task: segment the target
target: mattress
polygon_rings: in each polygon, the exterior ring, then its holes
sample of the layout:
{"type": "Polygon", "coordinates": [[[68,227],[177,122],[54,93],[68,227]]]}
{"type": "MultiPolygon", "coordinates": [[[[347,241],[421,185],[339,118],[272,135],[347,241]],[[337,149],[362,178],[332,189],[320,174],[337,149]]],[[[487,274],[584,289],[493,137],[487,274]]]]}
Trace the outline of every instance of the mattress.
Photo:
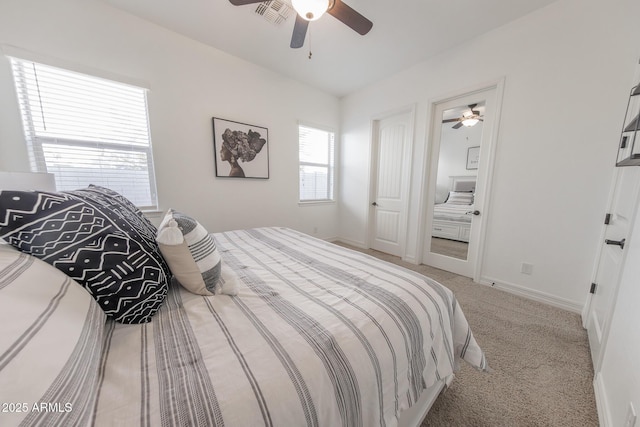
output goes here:
{"type": "Polygon", "coordinates": [[[443,203],[434,205],[434,211],[433,220],[442,220],[466,223],[471,223],[471,215],[466,213],[474,210],[473,205],[463,205],[457,204],[443,203]]]}
{"type": "Polygon", "coordinates": [[[94,410],[95,425],[117,425],[172,426],[179,425],[236,426],[395,426],[401,413],[415,403],[423,390],[439,381],[450,381],[461,358],[482,371],[487,368],[485,359],[452,292],[431,279],[417,273],[285,228],[263,228],[212,234],[222,257],[222,280],[237,282],[238,295],[197,296],[174,284],[164,304],[149,324],[125,325],[108,321],[98,382],[99,391],[94,410]]]}

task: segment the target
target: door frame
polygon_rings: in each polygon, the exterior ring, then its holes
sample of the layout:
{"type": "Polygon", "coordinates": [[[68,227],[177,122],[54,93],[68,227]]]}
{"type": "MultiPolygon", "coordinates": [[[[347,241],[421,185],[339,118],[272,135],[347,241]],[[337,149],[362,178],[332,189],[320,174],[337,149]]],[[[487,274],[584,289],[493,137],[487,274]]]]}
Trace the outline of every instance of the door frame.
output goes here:
{"type": "Polygon", "coordinates": [[[371,203],[376,200],[377,186],[379,134],[379,124],[382,120],[403,114],[407,114],[409,118],[408,129],[408,143],[405,147],[405,156],[407,157],[408,167],[403,172],[403,181],[407,183],[406,194],[403,201],[400,225],[400,248],[401,252],[400,256],[403,260],[407,249],[406,246],[408,226],[409,209],[411,193],[411,179],[413,167],[412,162],[412,157],[415,135],[415,127],[416,105],[412,104],[372,116],[370,120],[371,144],[369,176],[369,187],[368,206],[366,219],[367,225],[367,235],[366,244],[367,248],[371,248],[375,234],[373,230],[374,223],[373,218],[374,207],[371,203]]]}
{"type": "MultiPolygon", "coordinates": [[[[602,243],[605,239],[607,223],[601,227],[599,238],[599,245],[597,249],[592,270],[591,277],[592,282],[595,282],[599,269],[599,261],[602,255],[603,247],[602,243]]],[[[611,206],[613,202],[616,187],[621,169],[614,166],[607,200],[606,205],[605,212],[609,212],[611,206]]],[[[590,320],[591,302],[593,294],[589,292],[586,299],[581,312],[581,319],[583,328],[587,330],[590,320]]]]}
{"type": "Polygon", "coordinates": [[[421,196],[418,229],[418,246],[417,251],[421,263],[425,262],[425,249],[428,239],[426,233],[432,223],[432,216],[430,212],[433,208],[433,199],[435,195],[435,175],[431,169],[434,162],[434,145],[439,146],[440,141],[434,141],[435,126],[442,127],[441,118],[435,116],[438,105],[461,98],[487,91],[494,90],[493,98],[494,104],[492,113],[493,117],[492,124],[482,131],[489,133],[486,139],[487,145],[483,148],[488,151],[486,164],[482,169],[484,185],[483,190],[483,211],[479,218],[480,226],[475,263],[471,276],[476,283],[480,281],[485,249],[485,245],[488,223],[488,214],[491,209],[491,192],[498,141],[499,127],[501,115],[505,81],[505,76],[495,80],[472,86],[431,99],[428,106],[427,127],[428,131],[426,148],[424,152],[424,165],[421,180],[424,186],[421,196]]]}
{"type": "MultiPolygon", "coordinates": [[[[611,283],[612,289],[611,299],[606,316],[604,329],[594,330],[593,319],[593,294],[589,292],[581,313],[581,317],[583,328],[588,332],[590,352],[595,376],[601,371],[602,363],[611,328],[611,325],[618,299],[623,272],[627,261],[628,249],[622,253],[618,274],[615,281],[611,283]],[[590,336],[595,333],[598,334],[600,342],[597,357],[593,359],[593,351],[590,336]]],[[[591,278],[591,282],[599,286],[597,282],[598,276],[601,266],[601,261],[605,247],[605,239],[607,235],[608,224],[602,224],[599,243],[595,259],[591,278]]],[[[634,220],[638,215],[640,208],[640,180],[636,182],[631,195],[634,197],[632,211],[630,217],[631,222],[628,228],[625,238],[629,240],[637,224],[634,220]]],[[[606,214],[612,211],[612,206],[615,202],[616,192],[621,179],[621,175],[624,167],[615,167],[606,208],[606,214]]],[[[627,166],[633,168],[637,168],[637,166],[627,166]]]]}

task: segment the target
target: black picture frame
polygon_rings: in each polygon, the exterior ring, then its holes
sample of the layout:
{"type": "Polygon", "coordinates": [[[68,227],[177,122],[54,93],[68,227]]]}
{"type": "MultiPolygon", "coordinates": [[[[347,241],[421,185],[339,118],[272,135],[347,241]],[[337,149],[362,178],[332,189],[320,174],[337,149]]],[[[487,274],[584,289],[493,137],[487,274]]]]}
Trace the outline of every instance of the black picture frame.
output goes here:
{"type": "Polygon", "coordinates": [[[216,177],[234,178],[269,179],[269,146],[268,129],[265,127],[243,123],[216,117],[212,117],[215,165],[216,177]]]}

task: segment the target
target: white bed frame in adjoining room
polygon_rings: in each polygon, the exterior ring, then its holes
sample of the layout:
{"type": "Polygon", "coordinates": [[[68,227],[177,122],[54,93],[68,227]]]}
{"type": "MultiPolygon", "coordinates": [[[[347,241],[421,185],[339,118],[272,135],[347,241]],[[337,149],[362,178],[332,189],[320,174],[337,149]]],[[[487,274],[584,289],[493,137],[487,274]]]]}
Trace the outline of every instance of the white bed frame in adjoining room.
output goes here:
{"type": "MultiPolygon", "coordinates": [[[[439,219],[434,218],[432,225],[432,236],[435,237],[464,242],[469,242],[471,224],[470,223],[439,219]]],[[[471,191],[475,191],[477,176],[450,176],[451,180],[450,191],[459,191],[464,192],[471,191]]]]}

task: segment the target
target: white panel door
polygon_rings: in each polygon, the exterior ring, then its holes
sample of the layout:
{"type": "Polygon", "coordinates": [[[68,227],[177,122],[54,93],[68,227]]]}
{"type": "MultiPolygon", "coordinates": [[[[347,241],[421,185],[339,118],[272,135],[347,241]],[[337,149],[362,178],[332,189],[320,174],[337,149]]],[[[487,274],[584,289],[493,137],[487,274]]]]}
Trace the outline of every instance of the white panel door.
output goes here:
{"type": "Polygon", "coordinates": [[[406,225],[409,172],[410,166],[411,132],[411,114],[408,112],[383,119],[377,122],[374,144],[374,154],[376,158],[376,170],[372,201],[373,219],[371,225],[371,247],[380,251],[398,256],[403,254],[406,225]]]}
{"type": "Polygon", "coordinates": [[[635,212],[640,184],[640,167],[627,167],[617,168],[615,185],[608,212],[609,222],[606,226],[595,274],[594,285],[594,291],[590,298],[585,321],[587,329],[594,367],[597,373],[601,360],[601,351],[605,343],[608,325],[612,315],[613,304],[615,300],[625,253],[624,244],[629,234],[635,212]]]}

